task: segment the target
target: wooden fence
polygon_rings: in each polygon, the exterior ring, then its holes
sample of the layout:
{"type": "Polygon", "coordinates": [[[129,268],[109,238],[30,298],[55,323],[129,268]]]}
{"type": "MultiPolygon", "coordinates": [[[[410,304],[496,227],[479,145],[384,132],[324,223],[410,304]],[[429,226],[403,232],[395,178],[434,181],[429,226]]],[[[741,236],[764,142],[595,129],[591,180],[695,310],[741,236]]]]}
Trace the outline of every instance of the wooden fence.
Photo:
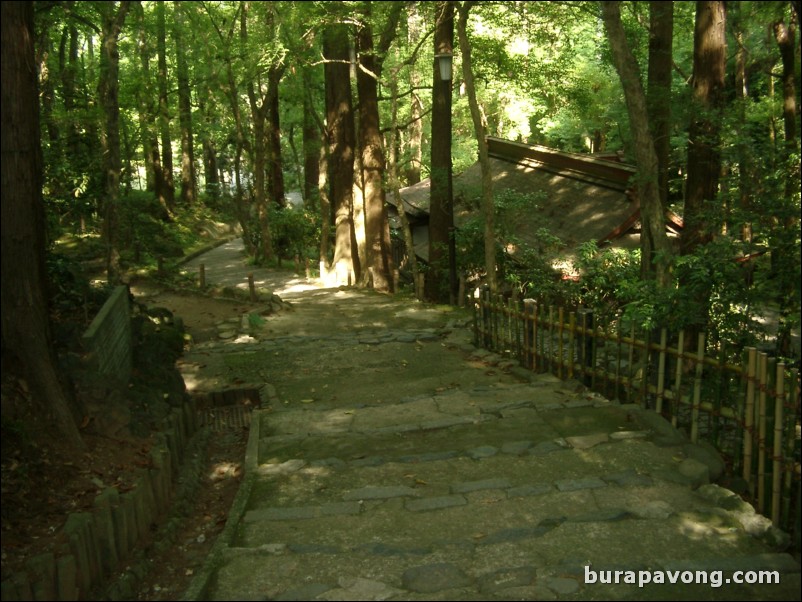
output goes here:
{"type": "Polygon", "coordinates": [[[477,291],[473,298],[475,344],[519,361],[521,365],[536,372],[550,372],[563,379],[577,379],[606,397],[652,409],[688,433],[690,441],[707,440],[723,454],[732,476],[742,477],[757,510],[771,518],[775,525],[791,531],[797,511],[800,472],[799,463],[800,389],[799,372],[752,347],[729,354],[722,350],[709,354],[703,333],[694,341],[687,341],[685,332],[672,333],[667,327],[644,333],[618,319],[608,324],[597,323],[591,310],[566,311],[563,307],[544,306],[531,299],[520,301],[492,297],[487,289],[477,291]]]}

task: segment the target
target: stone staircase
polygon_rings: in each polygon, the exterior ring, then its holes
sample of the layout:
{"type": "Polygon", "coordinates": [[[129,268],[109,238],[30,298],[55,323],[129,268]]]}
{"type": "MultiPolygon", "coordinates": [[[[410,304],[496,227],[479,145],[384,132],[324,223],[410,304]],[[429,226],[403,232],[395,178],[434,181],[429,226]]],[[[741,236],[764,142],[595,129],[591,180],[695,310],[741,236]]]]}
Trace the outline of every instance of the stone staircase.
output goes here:
{"type": "Polygon", "coordinates": [[[720,460],[705,447],[692,445],[653,412],[609,401],[584,390],[579,384],[535,375],[528,381],[499,369],[497,359],[473,351],[463,330],[436,329],[409,333],[362,331],[333,338],[297,337],[244,349],[240,359],[227,358],[228,366],[245,371],[244,380],[262,378],[272,383],[271,395],[252,416],[246,479],[224,535],[186,598],[220,600],[477,600],[696,599],[799,600],[800,563],[786,551],[788,538],[734,494],[708,481],[722,471],[720,460]],[[779,583],[727,584],[742,571],[750,580],[779,578],[779,583]],[[326,365],[309,365],[313,349],[333,351],[326,365]]]}

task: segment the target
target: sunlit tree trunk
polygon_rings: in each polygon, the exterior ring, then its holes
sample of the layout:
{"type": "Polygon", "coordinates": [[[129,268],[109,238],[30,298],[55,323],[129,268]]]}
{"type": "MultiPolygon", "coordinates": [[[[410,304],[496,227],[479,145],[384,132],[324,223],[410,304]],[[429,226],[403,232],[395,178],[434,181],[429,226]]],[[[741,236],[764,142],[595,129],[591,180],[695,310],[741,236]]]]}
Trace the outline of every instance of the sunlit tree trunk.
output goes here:
{"type": "Polygon", "coordinates": [[[602,5],[602,14],[612,52],[613,61],[620,78],[629,115],[638,172],[636,184],[639,198],[642,224],[641,239],[641,275],[642,279],[655,278],[661,286],[667,286],[670,281],[669,267],[672,251],[665,229],[665,219],[658,187],[658,162],[650,129],[646,100],[636,60],[629,47],[620,17],[620,2],[604,1],[602,5]]]}
{"type": "MultiPolygon", "coordinates": [[[[40,143],[39,107],[33,43],[33,2],[3,2],[0,8],[0,59],[3,79],[0,112],[1,137],[0,184],[2,188],[0,252],[2,267],[2,343],[4,376],[11,365],[16,365],[26,379],[32,393],[35,413],[47,416],[55,432],[59,432],[66,443],[79,450],[85,448],[68,401],[55,369],[47,308],[45,256],[46,242],[44,205],[42,194],[42,161],[40,143]]],[[[3,406],[8,402],[3,394],[3,406]]]]}
{"type": "Polygon", "coordinates": [[[379,121],[378,82],[382,75],[383,58],[395,34],[397,23],[403,4],[399,3],[392,5],[389,22],[382,37],[378,48],[374,51],[373,30],[370,24],[371,16],[371,2],[364,4],[363,22],[357,34],[357,48],[359,64],[357,71],[357,86],[359,98],[359,133],[362,156],[361,165],[364,189],[367,269],[363,273],[362,284],[368,284],[367,280],[372,280],[372,286],[380,292],[393,292],[393,271],[389,230],[384,188],[386,164],[379,121]]]}
{"type": "Polygon", "coordinates": [[[350,58],[347,26],[335,24],[324,29],[323,50],[326,62],[324,69],[325,76],[328,150],[328,173],[329,195],[334,221],[334,257],[332,267],[335,273],[334,283],[339,285],[354,284],[359,278],[359,267],[358,250],[354,244],[353,199],[355,135],[350,83],[350,58]]]}

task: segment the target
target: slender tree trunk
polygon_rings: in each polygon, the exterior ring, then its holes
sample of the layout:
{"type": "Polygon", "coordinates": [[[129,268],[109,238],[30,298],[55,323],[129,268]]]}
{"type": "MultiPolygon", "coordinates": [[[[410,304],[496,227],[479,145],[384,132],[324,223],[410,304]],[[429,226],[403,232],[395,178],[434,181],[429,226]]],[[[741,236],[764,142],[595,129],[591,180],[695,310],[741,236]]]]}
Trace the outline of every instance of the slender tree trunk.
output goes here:
{"type": "Polygon", "coordinates": [[[350,84],[350,58],[347,26],[335,24],[325,28],[323,36],[323,50],[326,63],[324,68],[326,89],[326,104],[329,147],[328,152],[328,165],[329,197],[333,211],[335,247],[332,268],[335,272],[335,285],[355,284],[359,277],[358,249],[354,243],[353,201],[355,134],[350,84]]]}
{"type": "Polygon", "coordinates": [[[181,195],[181,200],[184,205],[193,205],[197,200],[197,182],[194,153],[194,142],[192,120],[191,91],[189,77],[189,70],[184,46],[186,42],[183,38],[184,20],[183,9],[180,2],[174,1],[175,26],[173,31],[176,48],[176,71],[178,87],[179,120],[181,132],[181,147],[182,151],[181,164],[181,178],[182,182],[181,195]]]}
{"type": "Polygon", "coordinates": [[[672,44],[673,40],[673,1],[649,0],[650,20],[650,36],[647,99],[649,114],[649,119],[657,157],[660,199],[664,209],[668,208],[670,144],[671,110],[671,91],[673,64],[672,44]]]}
{"type": "Polygon", "coordinates": [[[726,53],[726,17],[724,1],[698,1],[694,39],[693,93],[694,103],[694,115],[689,129],[687,179],[687,189],[684,213],[685,226],[681,238],[682,254],[689,254],[712,239],[714,227],[705,216],[707,204],[712,204],[717,196],[721,169],[720,140],[721,116],[724,100],[726,53]]]}
{"type": "Polygon", "coordinates": [[[164,0],[157,0],[157,25],[158,77],[162,162],[161,162],[163,173],[165,203],[171,215],[175,209],[175,196],[173,172],[173,162],[170,129],[170,123],[168,89],[168,78],[166,58],[166,28],[165,5],[164,0]]]}
{"type": "Polygon", "coordinates": [[[669,267],[672,254],[672,250],[665,231],[665,219],[658,187],[658,162],[650,130],[646,99],[636,60],[629,47],[620,17],[620,2],[604,1],[602,5],[602,15],[612,51],[613,61],[620,78],[624,93],[631,125],[636,163],[638,168],[637,185],[642,221],[641,244],[642,249],[641,278],[655,278],[661,286],[668,286],[670,279],[669,267]]]}
{"type": "Polygon", "coordinates": [[[104,126],[101,136],[101,145],[105,183],[105,192],[103,204],[103,218],[102,237],[105,245],[107,275],[109,283],[118,283],[120,275],[118,240],[118,205],[121,173],[121,165],[118,92],[119,88],[119,64],[118,37],[131,2],[121,2],[117,11],[113,12],[114,4],[103,4],[100,71],[98,87],[98,94],[104,115],[104,126]]]}
{"type": "Polygon", "coordinates": [[[479,160],[482,174],[482,211],[484,222],[484,238],[485,264],[487,283],[493,293],[497,291],[495,228],[492,174],[486,138],[487,134],[487,124],[476,96],[475,83],[472,67],[470,43],[467,36],[467,22],[470,10],[477,2],[463,2],[459,9],[458,32],[462,62],[463,77],[469,101],[475,133],[477,139],[479,160]]]}
{"type": "Polygon", "coordinates": [[[303,188],[304,200],[308,207],[315,206],[314,200],[317,194],[319,174],[320,140],[321,132],[315,119],[316,115],[311,94],[312,79],[310,70],[303,67],[303,84],[305,92],[303,96],[303,133],[304,177],[303,188]]]}
{"type": "Polygon", "coordinates": [[[40,143],[39,107],[33,43],[33,2],[3,2],[0,8],[0,57],[3,79],[0,113],[2,159],[0,163],[0,185],[3,191],[0,226],[2,230],[0,260],[2,264],[2,346],[4,375],[12,357],[16,360],[33,393],[34,413],[44,413],[68,445],[80,450],[85,448],[64,390],[57,375],[52,349],[46,297],[46,277],[45,258],[46,240],[44,206],[42,194],[42,161],[40,143]]]}
{"type": "Polygon", "coordinates": [[[265,100],[266,106],[266,120],[267,124],[266,133],[268,172],[268,183],[267,194],[268,200],[278,207],[285,207],[285,188],[283,172],[283,161],[281,147],[280,109],[279,104],[279,84],[285,70],[285,65],[280,62],[275,62],[268,71],[268,86],[265,100]]]}
{"type": "Polygon", "coordinates": [[[783,90],[783,115],[785,143],[783,153],[783,161],[786,177],[784,198],[786,210],[780,218],[781,224],[778,230],[779,234],[772,250],[772,262],[778,277],[780,318],[779,323],[777,349],[779,354],[784,357],[791,357],[791,331],[794,321],[793,316],[799,314],[799,297],[796,288],[799,282],[800,266],[800,258],[797,243],[799,232],[799,222],[798,205],[793,198],[799,193],[800,170],[796,100],[795,55],[798,49],[795,40],[796,27],[793,16],[788,26],[782,21],[777,21],[774,25],[775,38],[780,50],[783,68],[782,76],[783,90]]]}
{"type": "MultiPolygon", "coordinates": [[[[452,134],[451,81],[442,81],[437,58],[433,62],[433,100],[431,146],[431,174],[429,232],[429,265],[426,274],[426,299],[437,302],[448,302],[450,290],[449,281],[449,244],[450,236],[453,232],[453,216],[451,182],[452,178],[451,138],[452,134]]],[[[454,1],[438,1],[436,11],[436,20],[434,42],[435,54],[453,54],[454,22],[454,1]]]]}
{"type": "Polygon", "coordinates": [[[220,179],[218,171],[217,151],[211,133],[212,128],[215,121],[213,96],[210,88],[204,85],[197,94],[199,111],[203,118],[205,127],[201,130],[201,141],[203,152],[204,179],[205,193],[210,199],[217,200],[220,193],[220,179]],[[204,95],[208,95],[208,99],[203,99],[204,95]]]}
{"type": "Polygon", "coordinates": [[[144,25],[144,11],[140,2],[136,2],[135,6],[138,25],[140,60],[142,71],[143,86],[138,90],[139,102],[139,120],[148,179],[148,190],[152,190],[156,194],[163,211],[162,218],[166,220],[172,219],[167,202],[165,181],[160,159],[156,123],[156,108],[153,100],[153,89],[150,72],[150,51],[148,43],[148,38],[144,25]]]}
{"type": "Polygon", "coordinates": [[[397,71],[390,76],[391,96],[391,120],[389,148],[389,173],[390,183],[402,228],[410,271],[412,275],[413,287],[417,299],[423,300],[423,292],[419,286],[419,271],[412,233],[400,192],[400,184],[398,160],[399,149],[398,132],[398,92],[397,71]]]}

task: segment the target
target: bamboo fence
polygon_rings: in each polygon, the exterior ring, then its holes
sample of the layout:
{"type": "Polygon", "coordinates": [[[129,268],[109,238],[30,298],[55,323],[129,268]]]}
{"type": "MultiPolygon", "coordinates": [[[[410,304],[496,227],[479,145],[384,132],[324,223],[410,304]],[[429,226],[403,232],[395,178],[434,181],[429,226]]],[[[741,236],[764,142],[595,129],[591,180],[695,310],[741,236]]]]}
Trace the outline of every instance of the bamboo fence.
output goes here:
{"type": "Polygon", "coordinates": [[[723,348],[710,355],[703,332],[690,344],[684,331],[673,333],[666,327],[643,333],[617,319],[608,324],[595,323],[591,310],[567,311],[561,307],[545,306],[530,298],[520,302],[492,296],[487,289],[479,289],[470,301],[474,310],[474,344],[519,361],[522,366],[536,372],[549,372],[563,379],[575,379],[609,398],[642,406],[660,413],[676,427],[686,432],[693,443],[703,439],[714,445],[726,459],[731,476],[742,477],[757,511],[769,516],[777,527],[792,530],[797,511],[800,474],[799,453],[800,403],[800,372],[751,347],[726,354],[723,348]]]}

